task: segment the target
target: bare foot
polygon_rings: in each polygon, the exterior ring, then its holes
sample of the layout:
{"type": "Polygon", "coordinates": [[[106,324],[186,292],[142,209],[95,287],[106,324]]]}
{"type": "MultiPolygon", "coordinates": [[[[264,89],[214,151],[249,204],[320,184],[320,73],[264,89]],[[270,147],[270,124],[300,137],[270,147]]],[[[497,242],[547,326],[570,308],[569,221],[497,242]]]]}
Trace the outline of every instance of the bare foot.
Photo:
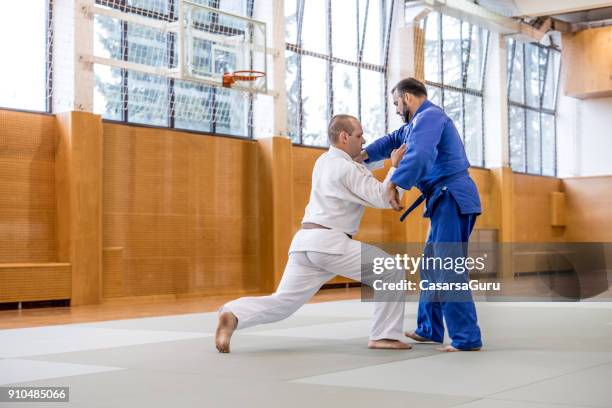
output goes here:
{"type": "Polygon", "coordinates": [[[236,317],[233,313],[229,312],[224,312],[220,314],[219,313],[218,324],[216,331],[215,342],[217,350],[221,353],[230,353],[230,340],[233,333],[237,326],[238,321],[236,317]]]}
{"type": "Polygon", "coordinates": [[[413,347],[410,345],[402,342],[398,340],[384,339],[380,339],[378,340],[370,340],[368,343],[368,348],[371,349],[410,349],[413,347]]]}
{"type": "Polygon", "coordinates": [[[481,349],[480,347],[471,349],[465,350],[458,349],[450,345],[448,345],[443,347],[437,348],[438,351],[447,352],[451,352],[470,351],[478,351],[481,349]]]}
{"type": "Polygon", "coordinates": [[[419,335],[414,332],[405,332],[404,335],[418,342],[433,342],[432,340],[425,338],[419,335]]]}

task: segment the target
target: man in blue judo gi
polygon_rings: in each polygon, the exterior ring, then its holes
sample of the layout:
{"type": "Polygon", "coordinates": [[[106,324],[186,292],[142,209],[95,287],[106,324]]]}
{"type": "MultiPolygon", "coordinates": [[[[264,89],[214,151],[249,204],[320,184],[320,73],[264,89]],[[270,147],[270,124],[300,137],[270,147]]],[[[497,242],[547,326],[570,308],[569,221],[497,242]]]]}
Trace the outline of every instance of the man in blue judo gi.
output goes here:
{"type": "MultiPolygon", "coordinates": [[[[369,162],[389,158],[392,151],[405,143],[408,147],[392,178],[387,191],[390,204],[397,210],[401,209],[396,186],[408,190],[415,186],[422,192],[422,196],[406,212],[403,217],[426,199],[426,209],[423,217],[430,217],[430,230],[424,255],[442,257],[466,257],[469,237],[481,208],[478,190],[468,172],[469,164],[463,143],[453,122],[442,109],[428,100],[426,86],[415,78],[407,78],[400,81],[392,90],[393,98],[397,113],[403,118],[405,124],[393,132],[376,140],[362,151],[362,158],[369,162]]],[[[481,334],[477,322],[476,310],[470,291],[452,294],[421,290],[416,330],[405,335],[417,341],[443,342],[445,319],[452,344],[439,349],[443,351],[478,350],[482,347],[481,334]]],[[[421,268],[420,279],[432,282],[469,282],[468,274],[421,268]]]]}

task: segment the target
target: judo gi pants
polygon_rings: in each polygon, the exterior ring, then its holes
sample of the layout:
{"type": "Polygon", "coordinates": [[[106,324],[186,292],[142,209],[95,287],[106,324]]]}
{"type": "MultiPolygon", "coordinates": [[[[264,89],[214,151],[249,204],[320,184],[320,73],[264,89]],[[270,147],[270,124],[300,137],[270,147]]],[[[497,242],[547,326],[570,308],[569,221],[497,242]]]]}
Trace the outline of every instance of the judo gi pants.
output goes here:
{"type": "MultiPolygon", "coordinates": [[[[465,350],[482,347],[481,334],[477,321],[477,314],[470,290],[453,293],[449,292],[421,291],[418,310],[416,334],[432,341],[441,343],[444,339],[444,322],[445,320],[452,347],[465,350]]],[[[467,244],[476,220],[477,214],[461,214],[460,210],[451,193],[447,191],[438,200],[431,214],[431,227],[424,255],[445,259],[448,255],[454,258],[467,256],[467,244]]],[[[420,281],[427,280],[431,282],[452,282],[456,283],[469,282],[468,270],[462,273],[451,271],[443,272],[421,268],[420,273],[420,281]]]]}
{"type": "MultiPolygon", "coordinates": [[[[351,239],[343,255],[309,251],[293,252],[289,254],[289,259],[276,292],[270,296],[254,297],[244,297],[225,304],[219,312],[230,311],[238,318],[237,330],[257,325],[279,321],[290,316],[304,304],[328,281],[338,275],[358,281],[371,281],[376,278],[386,282],[396,282],[404,278],[405,272],[400,269],[387,271],[379,275],[373,275],[371,266],[374,258],[391,256],[378,248],[351,239]]],[[[395,291],[391,294],[387,291],[382,292],[385,301],[377,302],[377,290],[374,294],[374,313],[369,340],[389,339],[398,340],[403,337],[403,329],[405,292],[395,291]]]]}

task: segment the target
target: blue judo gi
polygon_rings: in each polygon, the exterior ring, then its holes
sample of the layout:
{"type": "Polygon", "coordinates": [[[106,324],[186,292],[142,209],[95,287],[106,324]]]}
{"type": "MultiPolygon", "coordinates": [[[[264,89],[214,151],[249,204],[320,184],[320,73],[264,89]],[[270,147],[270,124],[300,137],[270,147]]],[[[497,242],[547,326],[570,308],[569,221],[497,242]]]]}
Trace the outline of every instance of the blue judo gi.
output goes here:
{"type": "MultiPolygon", "coordinates": [[[[467,244],[477,216],[482,212],[477,187],[467,172],[470,165],[460,136],[452,121],[442,109],[426,99],[409,122],[393,132],[376,140],[365,148],[371,162],[390,157],[391,151],[406,143],[407,149],[391,180],[399,187],[408,190],[415,186],[421,191],[426,201],[425,217],[430,217],[431,227],[424,253],[424,257],[467,257],[467,244]]],[[[453,347],[460,349],[478,348],[482,346],[481,335],[477,322],[476,309],[470,292],[456,293],[445,293],[422,290],[420,294],[416,334],[435,342],[443,342],[444,336],[443,317],[446,323],[453,347]]],[[[469,282],[468,272],[462,274],[421,267],[420,273],[421,281],[438,282],[469,282]]]]}

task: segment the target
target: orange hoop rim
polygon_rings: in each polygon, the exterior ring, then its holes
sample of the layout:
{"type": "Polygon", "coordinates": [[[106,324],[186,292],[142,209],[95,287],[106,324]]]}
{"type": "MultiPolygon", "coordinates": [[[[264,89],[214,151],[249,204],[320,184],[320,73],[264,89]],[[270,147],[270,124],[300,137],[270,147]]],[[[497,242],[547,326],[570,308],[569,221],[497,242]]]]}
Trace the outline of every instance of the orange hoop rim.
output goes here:
{"type": "Polygon", "coordinates": [[[240,70],[233,72],[227,72],[223,74],[223,87],[231,87],[232,84],[237,81],[254,81],[259,78],[265,76],[265,73],[261,71],[251,70],[240,70]]]}

